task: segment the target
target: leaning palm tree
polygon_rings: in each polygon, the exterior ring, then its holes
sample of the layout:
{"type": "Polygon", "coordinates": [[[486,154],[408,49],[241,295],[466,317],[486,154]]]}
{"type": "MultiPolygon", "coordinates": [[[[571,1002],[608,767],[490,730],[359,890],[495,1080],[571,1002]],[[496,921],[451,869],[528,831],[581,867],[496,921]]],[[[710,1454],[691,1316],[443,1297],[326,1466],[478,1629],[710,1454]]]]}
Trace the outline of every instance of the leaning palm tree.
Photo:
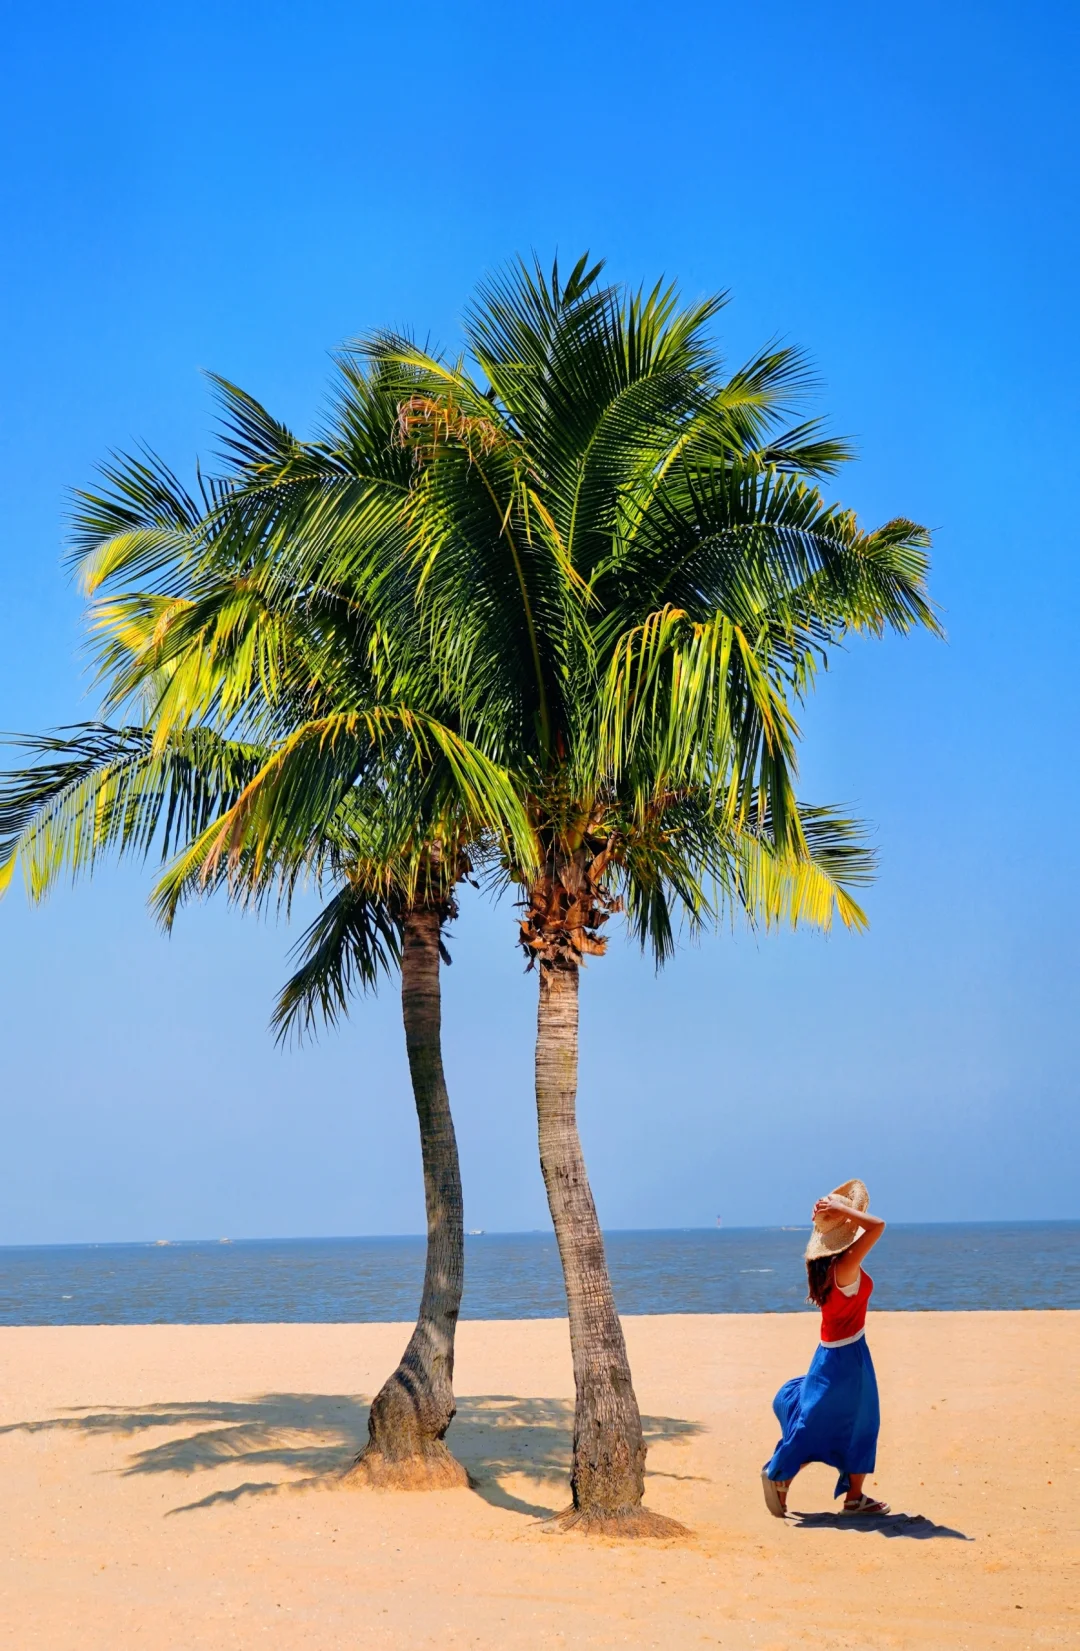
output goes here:
{"type": "MultiPolygon", "coordinates": [[[[108,706],[138,701],[145,722],[116,728],[98,723],[29,742],[37,762],[6,777],[0,792],[0,878],[5,883],[20,860],[29,892],[40,900],[63,871],[88,872],[107,852],[180,856],[159,892],[159,910],[170,923],[182,898],[224,884],[235,898],[288,903],[302,871],[339,885],[300,943],[301,965],[282,993],[275,1018],[280,1033],[338,1019],[356,986],[367,988],[400,963],[407,1053],[420,1126],[428,1226],[424,1288],[416,1327],[398,1366],[371,1405],[368,1445],[354,1467],[354,1478],[371,1484],[437,1487],[467,1482],[443,1440],[452,1419],[454,1336],[463,1283],[462,1197],[457,1152],[441,1059],[439,975],[444,926],[454,913],[454,885],[469,868],[467,845],[481,799],[483,820],[497,818],[508,793],[497,772],[420,703],[431,678],[403,663],[387,683],[365,661],[370,635],[347,592],[275,590],[269,597],[252,575],[258,558],[239,568],[220,554],[209,519],[209,504],[220,506],[230,488],[209,488],[197,504],[164,468],[142,460],[115,467],[109,494],[83,497],[75,528],[90,590],[138,571],[152,588],[109,595],[95,610],[108,706]],[[220,840],[223,816],[245,815],[252,787],[289,752],[295,762],[333,687],[335,716],[352,724],[349,774],[301,841],[278,842],[275,854],[241,852],[209,857],[207,876],[191,878],[200,842],[220,840]]],[[[380,531],[392,524],[392,512],[382,500],[380,531]]]]}
{"type": "MultiPolygon", "coordinates": [[[[627,1533],[666,1528],[642,1510],[644,1451],[640,1419],[575,1122],[578,979],[583,959],[604,951],[603,925],[620,906],[660,963],[671,953],[677,912],[700,924],[735,904],[771,920],[863,922],[850,890],[868,871],[855,827],[795,803],[796,703],[812,683],[816,663],[848,632],[935,625],[924,591],[927,534],[905,520],[865,534],[850,513],[825,502],[817,485],[846,455],[814,426],[779,427],[786,405],[806,374],[793,351],[774,350],[724,378],[707,339],[719,301],[683,309],[669,290],[634,296],[602,288],[583,259],[566,282],[521,268],[483,290],[466,328],[473,367],[430,357],[403,338],[378,337],[356,351],[355,381],[367,368],[398,389],[398,443],[415,467],[406,510],[411,533],[395,564],[357,549],[355,482],[334,459],[312,447],[301,462],[269,463],[244,502],[275,551],[276,576],[317,582],[360,578],[385,637],[418,626],[463,733],[512,774],[533,833],[525,860],[509,842],[500,871],[523,895],[522,941],[539,974],[536,1089],[541,1161],[566,1281],[576,1388],[572,1518],[627,1533]]],[[[280,818],[309,804],[281,768],[262,787],[263,807],[280,818]]],[[[332,785],[333,753],[322,764],[332,785]]]]}

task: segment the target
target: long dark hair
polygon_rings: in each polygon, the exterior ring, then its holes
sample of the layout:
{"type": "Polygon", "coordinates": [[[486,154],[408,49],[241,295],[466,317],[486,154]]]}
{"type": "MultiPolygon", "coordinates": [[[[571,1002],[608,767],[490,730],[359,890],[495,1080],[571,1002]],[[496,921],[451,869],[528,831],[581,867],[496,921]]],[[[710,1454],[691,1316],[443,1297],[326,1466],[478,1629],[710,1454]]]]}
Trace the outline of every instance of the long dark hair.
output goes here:
{"type": "Polygon", "coordinates": [[[825,1304],[833,1288],[833,1268],[836,1260],[835,1256],[826,1255],[817,1257],[806,1261],[808,1288],[807,1301],[820,1307],[825,1304]]]}

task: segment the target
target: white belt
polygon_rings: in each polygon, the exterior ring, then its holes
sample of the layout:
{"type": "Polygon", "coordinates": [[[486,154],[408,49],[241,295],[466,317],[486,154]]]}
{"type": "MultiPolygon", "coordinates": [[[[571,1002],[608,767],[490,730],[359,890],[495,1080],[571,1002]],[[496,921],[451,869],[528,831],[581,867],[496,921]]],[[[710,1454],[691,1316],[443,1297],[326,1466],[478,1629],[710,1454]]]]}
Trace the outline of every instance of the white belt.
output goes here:
{"type": "Polygon", "coordinates": [[[834,1341],[828,1341],[821,1340],[820,1345],[827,1348],[839,1348],[851,1345],[857,1342],[865,1337],[865,1327],[853,1335],[849,1337],[834,1341]]]}

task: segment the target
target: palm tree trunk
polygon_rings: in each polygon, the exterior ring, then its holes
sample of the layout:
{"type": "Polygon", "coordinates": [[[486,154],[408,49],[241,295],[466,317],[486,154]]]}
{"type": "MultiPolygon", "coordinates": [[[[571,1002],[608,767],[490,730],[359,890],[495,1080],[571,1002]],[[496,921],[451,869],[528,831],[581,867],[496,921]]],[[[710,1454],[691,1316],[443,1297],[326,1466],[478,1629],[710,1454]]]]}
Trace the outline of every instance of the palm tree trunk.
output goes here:
{"type": "Polygon", "coordinates": [[[571,1483],[574,1503],[563,1522],[623,1535],[668,1535],[681,1533],[682,1527],[642,1508],[646,1448],[621,1325],[615,1306],[598,1218],[587,1175],[576,1120],[579,970],[575,963],[541,962],[536,1057],[536,1089],[540,1158],[563,1269],[567,1299],[576,1396],[571,1483]]]}
{"type": "Polygon", "coordinates": [[[424,1286],[417,1324],[399,1365],[374,1399],[369,1416],[369,1442],[348,1475],[351,1480],[386,1487],[439,1489],[468,1484],[468,1474],[443,1442],[456,1410],[453,1388],[454,1340],[462,1292],[464,1263],[463,1208],[457,1145],[444,1077],[441,1052],[440,939],[442,914],[429,906],[410,909],[404,918],[401,969],[403,1014],[409,1065],[419,1123],[423,1163],[428,1233],[424,1286]]]}

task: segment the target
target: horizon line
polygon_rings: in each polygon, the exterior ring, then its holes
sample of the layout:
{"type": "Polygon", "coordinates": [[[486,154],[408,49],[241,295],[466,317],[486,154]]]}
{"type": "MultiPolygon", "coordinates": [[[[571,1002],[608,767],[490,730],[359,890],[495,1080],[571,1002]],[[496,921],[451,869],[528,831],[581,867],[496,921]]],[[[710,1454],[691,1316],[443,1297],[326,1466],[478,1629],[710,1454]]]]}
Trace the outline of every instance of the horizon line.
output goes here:
{"type": "MultiPolygon", "coordinates": [[[[0,1251],[113,1247],[156,1248],[243,1245],[426,1242],[426,1235],[420,1231],[394,1234],[364,1234],[239,1236],[113,1239],[56,1240],[0,1243],[0,1251]]],[[[806,1233],[811,1223],[771,1223],[763,1225],[714,1225],[602,1228],[604,1236],[703,1233],[722,1234],[737,1232],[806,1233]]],[[[946,1228],[972,1227],[1080,1226],[1080,1217],[1001,1219],[990,1218],[962,1221],[889,1221],[888,1226],[902,1229],[935,1227],[946,1228]]],[[[554,1228],[528,1229],[466,1229],[465,1238],[555,1238],[554,1228]]]]}

